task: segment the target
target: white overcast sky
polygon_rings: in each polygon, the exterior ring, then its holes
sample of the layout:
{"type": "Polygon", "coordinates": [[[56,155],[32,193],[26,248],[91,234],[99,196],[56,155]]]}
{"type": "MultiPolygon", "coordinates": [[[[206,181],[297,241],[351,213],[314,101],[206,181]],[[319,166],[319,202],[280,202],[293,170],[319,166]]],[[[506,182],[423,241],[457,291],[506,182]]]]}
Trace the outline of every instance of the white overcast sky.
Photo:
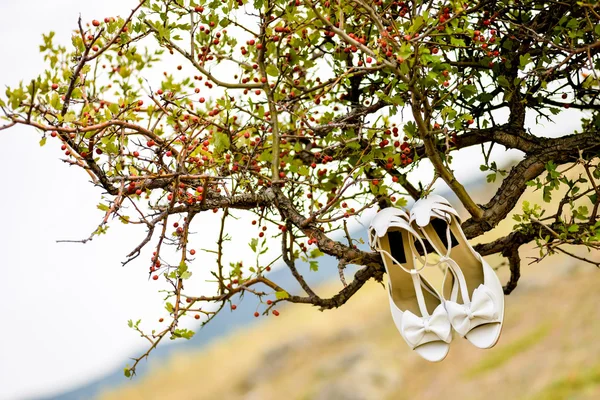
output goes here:
{"type": "MultiPolygon", "coordinates": [[[[45,147],[39,148],[40,133],[22,126],[0,133],[0,172],[0,208],[2,214],[0,232],[0,400],[62,392],[121,366],[124,359],[145,343],[125,326],[129,318],[153,322],[163,315],[161,297],[156,291],[162,284],[146,280],[148,263],[144,260],[122,268],[120,263],[145,232],[117,223],[113,224],[109,234],[84,245],[56,243],[56,239],[80,239],[86,237],[98,224],[101,214],[96,208],[102,192],[88,183],[89,178],[82,170],[69,167],[59,160],[62,154],[56,142],[49,140],[45,147]]],[[[126,15],[137,2],[125,0],[84,1],[78,0],[0,0],[0,90],[21,80],[27,81],[43,71],[44,65],[38,51],[42,33],[56,31],[56,41],[69,46],[70,36],[80,12],[85,22],[113,15],[126,15]]],[[[454,165],[458,179],[473,178],[478,172],[479,161],[474,161],[475,152],[469,151],[457,156],[454,165]]],[[[202,227],[195,239],[199,247],[213,247],[217,218],[208,214],[197,218],[202,227]]],[[[548,135],[561,134],[579,124],[576,112],[562,114],[561,126],[531,127],[548,135]]],[[[244,254],[249,236],[256,234],[247,224],[237,223],[234,231],[242,237],[236,249],[236,257],[244,254]]],[[[210,266],[210,259],[202,261],[205,272],[210,266]]],[[[428,175],[431,171],[425,166],[422,174],[428,175]]]]}

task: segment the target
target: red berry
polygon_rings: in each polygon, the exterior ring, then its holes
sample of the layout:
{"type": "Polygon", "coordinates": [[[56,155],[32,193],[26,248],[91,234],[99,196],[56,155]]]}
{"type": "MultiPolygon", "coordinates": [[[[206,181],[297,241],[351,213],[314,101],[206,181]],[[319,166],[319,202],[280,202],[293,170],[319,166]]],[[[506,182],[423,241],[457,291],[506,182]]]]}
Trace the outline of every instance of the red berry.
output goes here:
{"type": "Polygon", "coordinates": [[[191,255],[195,255],[196,253],[195,249],[191,249],[190,252],[191,255]]]}
{"type": "Polygon", "coordinates": [[[279,312],[277,310],[273,310],[273,315],[278,316],[279,316],[279,312]]]}
{"type": "Polygon", "coordinates": [[[257,312],[255,312],[254,315],[255,317],[259,317],[259,313],[257,312]]]}
{"type": "Polygon", "coordinates": [[[54,83],[53,85],[52,83],[52,87],[51,85],[52,90],[57,90],[59,86],[58,84],[54,83]]]}
{"type": "Polygon", "coordinates": [[[92,23],[93,26],[98,27],[100,24],[101,23],[97,20],[93,20],[92,23]]]}
{"type": "Polygon", "coordinates": [[[198,320],[199,318],[200,320],[200,316],[201,315],[197,314],[193,317],[198,320]]]}
{"type": "Polygon", "coordinates": [[[158,275],[155,275],[151,278],[154,280],[158,280],[158,275]]]}
{"type": "Polygon", "coordinates": [[[237,308],[238,307],[234,304],[232,304],[231,307],[232,310],[236,310],[237,308]]]}

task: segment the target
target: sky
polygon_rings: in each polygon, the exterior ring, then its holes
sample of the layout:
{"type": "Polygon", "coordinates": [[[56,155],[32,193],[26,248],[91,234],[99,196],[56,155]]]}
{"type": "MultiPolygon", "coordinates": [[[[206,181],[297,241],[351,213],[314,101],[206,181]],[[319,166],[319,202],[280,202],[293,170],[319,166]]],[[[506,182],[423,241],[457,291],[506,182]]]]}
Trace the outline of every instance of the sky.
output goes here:
{"type": "MultiPolygon", "coordinates": [[[[0,228],[0,393],[0,399],[15,399],[63,392],[121,366],[125,357],[137,355],[144,345],[143,340],[127,327],[127,320],[140,318],[150,327],[160,317],[166,317],[158,289],[165,288],[160,281],[156,282],[147,280],[148,257],[122,267],[121,262],[144,235],[144,230],[116,223],[112,224],[108,234],[85,244],[56,243],[62,239],[84,239],[95,229],[103,215],[96,207],[102,192],[89,183],[89,177],[82,170],[70,167],[60,160],[63,155],[57,143],[50,140],[44,148],[39,146],[40,134],[33,129],[19,126],[0,133],[0,169],[3,173],[0,189],[0,208],[3,212],[0,228]]],[[[80,12],[85,22],[115,15],[126,16],[136,1],[118,0],[89,1],[71,0],[30,0],[23,2],[0,0],[0,89],[34,77],[43,71],[44,63],[38,51],[42,33],[55,30],[57,43],[69,45],[71,29],[75,26],[80,12]]],[[[196,218],[199,228],[193,240],[197,248],[215,247],[218,218],[210,212],[196,218]]],[[[483,175],[478,170],[479,162],[474,162],[478,148],[459,152],[453,165],[458,179],[474,179],[483,175]]],[[[238,234],[235,257],[249,256],[247,241],[257,230],[249,226],[247,216],[227,227],[238,234]]],[[[558,125],[539,126],[530,121],[531,128],[550,136],[572,131],[578,120],[576,112],[567,111],[558,125]]],[[[196,264],[199,275],[207,273],[213,259],[203,256],[196,264]]],[[[431,166],[425,163],[416,177],[431,176],[431,166]]],[[[495,154],[500,160],[505,156],[499,146],[495,154]]],[[[202,283],[190,288],[201,291],[202,283]]]]}

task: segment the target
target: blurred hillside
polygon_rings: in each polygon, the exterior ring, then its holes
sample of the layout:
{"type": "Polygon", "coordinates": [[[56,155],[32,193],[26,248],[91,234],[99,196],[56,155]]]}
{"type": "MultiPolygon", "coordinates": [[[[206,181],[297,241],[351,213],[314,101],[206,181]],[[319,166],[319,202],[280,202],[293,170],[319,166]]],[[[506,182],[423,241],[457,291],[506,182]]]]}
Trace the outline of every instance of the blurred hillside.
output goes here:
{"type": "MultiPolygon", "coordinates": [[[[559,255],[528,265],[528,257],[538,256],[539,250],[525,246],[521,248],[522,276],[518,287],[506,300],[506,313],[503,333],[495,349],[479,350],[456,336],[447,359],[437,364],[428,363],[409,350],[393,324],[385,291],[381,284],[370,282],[341,309],[322,312],[304,305],[290,305],[280,308],[280,317],[260,318],[259,323],[227,334],[203,349],[178,352],[126,386],[103,392],[98,398],[105,400],[128,399],[268,400],[281,398],[304,400],[455,399],[600,399],[600,328],[600,275],[596,269],[577,260],[559,255]]],[[[489,241],[511,231],[513,223],[509,218],[496,229],[475,242],[489,241]]],[[[486,257],[497,270],[503,283],[508,277],[508,271],[501,256],[486,257]]],[[[321,296],[340,290],[341,282],[333,280],[319,289],[321,296]]],[[[442,275],[440,270],[431,269],[427,271],[428,279],[439,285],[442,275]]],[[[489,192],[476,194],[476,201],[483,202],[490,196],[489,192]]],[[[587,258],[600,259],[600,254],[588,254],[587,258]]],[[[537,195],[529,193],[524,199],[533,200],[537,195]]]]}
{"type": "Polygon", "coordinates": [[[296,399],[332,400],[395,399],[600,399],[600,299],[600,276],[594,268],[557,256],[551,264],[528,267],[517,290],[506,298],[505,325],[501,339],[495,348],[488,350],[476,349],[465,340],[455,337],[448,358],[439,364],[428,363],[409,350],[396,330],[391,319],[385,292],[381,286],[372,282],[340,309],[321,313],[305,306],[291,305],[282,309],[280,318],[270,317],[261,324],[238,331],[201,351],[178,353],[161,366],[152,370],[132,386],[104,393],[100,398],[104,400],[129,399],[296,399]]]}

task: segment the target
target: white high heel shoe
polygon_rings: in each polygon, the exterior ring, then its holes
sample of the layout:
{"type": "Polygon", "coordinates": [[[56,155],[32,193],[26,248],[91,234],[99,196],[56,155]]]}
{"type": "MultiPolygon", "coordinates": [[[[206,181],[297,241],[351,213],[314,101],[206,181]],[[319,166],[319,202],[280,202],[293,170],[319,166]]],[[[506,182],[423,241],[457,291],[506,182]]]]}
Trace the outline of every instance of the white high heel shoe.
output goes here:
{"type": "Polygon", "coordinates": [[[431,195],[416,202],[411,210],[410,222],[415,223],[440,257],[438,264],[446,264],[442,294],[451,324],[456,331],[477,347],[485,349],[494,346],[498,340],[501,332],[504,314],[504,295],[502,286],[496,274],[483,257],[472,248],[462,230],[457,212],[446,199],[437,195],[431,195]],[[449,271],[451,280],[445,280],[449,271]]]}
{"type": "Polygon", "coordinates": [[[369,230],[369,239],[371,247],[381,254],[388,277],[388,294],[392,316],[397,328],[404,339],[420,356],[429,361],[436,362],[443,360],[448,353],[451,340],[451,327],[446,310],[442,302],[441,297],[425,278],[420,276],[419,271],[427,265],[427,253],[425,252],[425,260],[420,268],[416,269],[415,262],[418,255],[414,248],[415,238],[419,241],[425,251],[425,245],[419,235],[410,225],[408,215],[403,210],[396,208],[387,208],[380,211],[372,221],[369,230]]]}

